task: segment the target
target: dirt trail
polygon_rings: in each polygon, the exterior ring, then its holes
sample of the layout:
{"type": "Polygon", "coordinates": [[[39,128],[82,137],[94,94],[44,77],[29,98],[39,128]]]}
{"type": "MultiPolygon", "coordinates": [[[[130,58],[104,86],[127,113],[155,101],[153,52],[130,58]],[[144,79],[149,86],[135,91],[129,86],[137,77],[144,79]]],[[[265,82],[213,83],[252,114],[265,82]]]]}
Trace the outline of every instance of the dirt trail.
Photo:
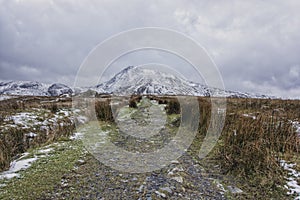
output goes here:
{"type": "MultiPolygon", "coordinates": [[[[51,188],[41,192],[35,197],[30,191],[24,193],[36,199],[144,199],[148,200],[155,199],[225,199],[224,192],[220,187],[217,180],[213,178],[196,159],[186,152],[182,152],[182,155],[175,159],[169,161],[167,165],[158,169],[144,173],[126,172],[112,168],[102,162],[110,157],[113,159],[122,158],[114,152],[110,152],[106,149],[107,144],[116,146],[116,147],[125,151],[137,153],[150,153],[157,149],[161,149],[170,142],[177,132],[179,115],[166,116],[164,105],[161,105],[154,101],[143,99],[138,105],[136,109],[125,107],[118,111],[117,125],[104,122],[93,121],[76,130],[80,133],[78,142],[70,142],[66,141],[61,149],[71,151],[65,157],[75,162],[75,166],[69,166],[71,170],[66,171],[62,176],[56,177],[55,170],[60,170],[58,165],[53,172],[53,177],[60,181],[51,184],[51,188]],[[78,153],[72,155],[72,148],[77,149],[78,153]],[[82,141],[83,145],[77,145],[82,141]],[[84,153],[87,149],[90,153],[84,153]]],[[[35,177],[39,177],[36,173],[36,168],[47,168],[50,164],[55,166],[55,162],[61,157],[58,154],[56,158],[49,161],[44,159],[40,164],[24,175],[30,177],[31,173],[35,173],[35,177]]],[[[151,169],[148,165],[157,164],[162,157],[159,156],[144,165],[144,168],[151,169]]],[[[127,167],[136,167],[136,163],[129,162],[127,167]]],[[[22,184],[27,185],[36,182],[28,178],[29,182],[22,184]]],[[[32,190],[40,190],[33,186],[32,190]]],[[[9,185],[4,190],[10,190],[9,185]]],[[[15,181],[23,181],[21,178],[15,181]]],[[[50,180],[44,179],[45,183],[50,180]]],[[[52,155],[56,155],[54,151],[52,155]]],[[[63,156],[60,160],[64,160],[63,156]]]]}
{"type": "MultiPolygon", "coordinates": [[[[203,167],[194,159],[189,154],[185,153],[178,159],[170,161],[167,166],[157,170],[145,173],[128,173],[116,170],[106,166],[100,162],[102,158],[101,155],[107,148],[106,144],[108,141],[122,149],[132,152],[151,152],[158,148],[163,148],[172,138],[176,133],[177,127],[171,124],[180,116],[167,117],[164,110],[164,105],[160,105],[156,102],[143,99],[138,105],[137,109],[126,107],[121,109],[118,114],[117,119],[118,128],[112,125],[102,125],[103,130],[97,133],[97,124],[91,123],[80,130],[83,134],[83,140],[85,145],[98,159],[98,160],[90,154],[86,159],[74,172],[65,175],[63,179],[63,184],[56,187],[54,191],[42,197],[46,199],[68,199],[72,198],[91,199],[145,199],[149,200],[154,199],[225,199],[223,191],[217,187],[216,180],[212,179],[203,167]],[[101,151],[98,155],[97,152],[101,151]]],[[[114,156],[114,152],[106,152],[102,156],[105,157],[110,153],[114,160],[121,155],[114,156]]],[[[156,160],[151,160],[150,164],[158,162],[161,158],[157,156],[156,160]]],[[[126,164],[130,167],[134,167],[134,161],[126,164]]]]}
{"type": "Polygon", "coordinates": [[[40,199],[126,199],[145,199],[149,200],[154,199],[225,199],[223,192],[221,191],[201,166],[193,161],[193,159],[188,155],[184,155],[177,161],[175,161],[168,166],[161,170],[142,174],[124,173],[110,168],[102,164],[91,156],[88,156],[82,165],[78,167],[78,169],[65,175],[62,180],[62,183],[56,186],[54,191],[44,194],[40,199]]]}

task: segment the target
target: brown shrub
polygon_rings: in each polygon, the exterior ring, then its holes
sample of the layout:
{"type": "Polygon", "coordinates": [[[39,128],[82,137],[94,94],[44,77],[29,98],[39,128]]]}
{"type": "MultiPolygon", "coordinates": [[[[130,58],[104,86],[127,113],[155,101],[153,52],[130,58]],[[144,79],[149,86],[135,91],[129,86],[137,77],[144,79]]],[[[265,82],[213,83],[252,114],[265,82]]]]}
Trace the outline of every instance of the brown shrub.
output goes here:
{"type": "Polygon", "coordinates": [[[110,99],[105,99],[107,100],[97,100],[95,103],[95,109],[96,115],[98,120],[105,121],[112,121],[114,120],[113,115],[110,104],[110,99]]]}

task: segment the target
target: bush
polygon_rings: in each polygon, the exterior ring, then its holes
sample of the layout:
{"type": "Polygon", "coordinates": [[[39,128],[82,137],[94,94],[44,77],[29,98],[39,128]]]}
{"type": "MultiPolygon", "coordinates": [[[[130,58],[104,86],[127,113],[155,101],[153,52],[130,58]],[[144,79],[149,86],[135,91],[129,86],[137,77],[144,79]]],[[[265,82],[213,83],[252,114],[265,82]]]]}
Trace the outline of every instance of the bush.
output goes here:
{"type": "Polygon", "coordinates": [[[110,104],[110,100],[101,100],[103,101],[99,100],[101,101],[96,101],[95,104],[95,109],[96,115],[98,120],[105,121],[112,121],[114,120],[113,115],[110,104]]]}
{"type": "Polygon", "coordinates": [[[55,114],[59,109],[58,110],[58,105],[55,103],[53,103],[50,107],[50,109],[51,113],[55,114]]]}
{"type": "Polygon", "coordinates": [[[137,108],[137,104],[135,100],[134,99],[130,99],[129,103],[129,107],[133,108],[137,108]]]}
{"type": "Polygon", "coordinates": [[[168,100],[166,108],[167,114],[180,114],[180,104],[177,99],[171,99],[169,100],[168,100]]]}
{"type": "Polygon", "coordinates": [[[0,142],[0,171],[8,168],[13,156],[24,152],[26,148],[24,142],[24,134],[23,130],[18,130],[14,128],[13,128],[1,133],[0,142]]]}

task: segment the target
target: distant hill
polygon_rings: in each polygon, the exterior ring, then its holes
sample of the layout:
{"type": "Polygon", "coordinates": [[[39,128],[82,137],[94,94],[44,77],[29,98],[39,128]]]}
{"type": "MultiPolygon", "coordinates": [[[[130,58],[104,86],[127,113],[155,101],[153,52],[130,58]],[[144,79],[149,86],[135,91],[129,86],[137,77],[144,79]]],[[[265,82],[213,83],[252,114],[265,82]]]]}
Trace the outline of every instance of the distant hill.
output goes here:
{"type": "Polygon", "coordinates": [[[8,82],[0,82],[0,94],[8,95],[39,96],[59,96],[65,94],[71,95],[74,91],[69,87],[63,84],[57,83],[52,84],[47,84],[41,83],[34,81],[10,81],[8,82]]]}
{"type": "Polygon", "coordinates": [[[268,96],[262,95],[257,95],[246,93],[223,90],[215,88],[211,88],[202,84],[189,81],[174,75],[164,73],[158,70],[150,69],[143,68],[130,66],[124,69],[118,73],[112,78],[106,82],[96,86],[95,90],[104,93],[110,93],[122,95],[135,94],[143,94],[166,95],[180,95],[203,96],[233,97],[246,98],[269,98],[268,96]]]}
{"type": "Polygon", "coordinates": [[[34,81],[18,81],[0,82],[0,95],[19,95],[42,96],[58,96],[66,94],[68,95],[84,93],[90,91],[89,93],[93,94],[92,91],[103,94],[128,95],[134,94],[171,95],[179,95],[202,96],[228,97],[247,98],[270,98],[269,96],[263,95],[258,95],[246,93],[223,90],[216,88],[211,88],[205,85],[186,80],[180,77],[162,72],[158,70],[129,66],[118,73],[111,79],[98,85],[84,88],[79,88],[73,89],[66,85],[60,83],[48,84],[41,83],[34,81]]]}

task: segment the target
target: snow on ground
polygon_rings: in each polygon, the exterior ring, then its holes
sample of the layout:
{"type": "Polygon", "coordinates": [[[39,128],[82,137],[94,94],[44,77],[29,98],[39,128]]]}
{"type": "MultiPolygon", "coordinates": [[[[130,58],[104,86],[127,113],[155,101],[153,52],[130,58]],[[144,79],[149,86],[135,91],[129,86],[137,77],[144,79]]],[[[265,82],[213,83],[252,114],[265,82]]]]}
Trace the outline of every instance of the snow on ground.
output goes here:
{"type": "Polygon", "coordinates": [[[11,162],[9,170],[5,171],[0,173],[0,179],[9,179],[20,176],[19,172],[28,168],[36,161],[40,158],[47,156],[48,156],[48,153],[52,152],[54,149],[48,146],[44,147],[45,148],[39,149],[36,153],[38,154],[34,154],[32,158],[28,152],[23,153],[20,158],[17,159],[11,162]]]}
{"type": "Polygon", "coordinates": [[[0,95],[0,101],[9,99],[16,98],[16,96],[4,95],[0,95]]]}
{"type": "Polygon", "coordinates": [[[4,126],[11,125],[15,125],[20,126],[23,128],[21,129],[26,129],[30,128],[34,126],[39,126],[46,125],[50,124],[47,121],[47,117],[50,116],[50,112],[46,110],[38,109],[35,110],[31,112],[23,112],[17,113],[14,115],[6,117],[4,126]]]}
{"type": "Polygon", "coordinates": [[[12,162],[11,161],[10,168],[8,171],[3,171],[5,172],[0,173],[0,179],[9,179],[20,176],[19,175],[18,172],[22,170],[27,169],[31,164],[32,163],[38,159],[36,157],[24,159],[24,157],[28,156],[29,153],[24,153],[19,159],[12,162]]]}
{"type": "Polygon", "coordinates": [[[41,149],[36,152],[39,153],[32,156],[28,156],[31,155],[27,152],[23,153],[20,158],[11,162],[9,170],[5,171],[0,173],[0,179],[9,179],[20,176],[19,172],[28,168],[36,161],[40,158],[43,157],[48,156],[48,153],[52,152],[54,149],[49,147],[45,147],[41,149]]]}
{"type": "Polygon", "coordinates": [[[55,149],[51,148],[47,148],[45,149],[41,149],[37,152],[43,154],[48,154],[48,153],[53,151],[55,149]]]}
{"type": "Polygon", "coordinates": [[[295,126],[296,132],[300,138],[300,122],[296,121],[293,121],[292,124],[294,128],[295,126]]]}
{"type": "Polygon", "coordinates": [[[28,137],[33,138],[37,136],[37,134],[32,132],[30,132],[25,135],[28,137]]]}
{"type": "Polygon", "coordinates": [[[300,186],[297,181],[298,180],[300,179],[300,172],[299,172],[292,168],[297,164],[289,164],[284,160],[280,160],[280,163],[283,168],[287,171],[290,173],[288,173],[289,177],[287,177],[287,183],[284,187],[289,190],[287,194],[290,195],[295,195],[298,196],[294,199],[296,200],[300,200],[300,186]]]}
{"type": "Polygon", "coordinates": [[[71,140],[81,139],[83,137],[83,133],[79,132],[76,132],[71,136],[70,137],[71,140]]]}
{"type": "MultiPolygon", "coordinates": [[[[14,128],[29,129],[25,135],[30,138],[33,138],[37,136],[40,130],[44,130],[49,131],[49,128],[55,126],[64,126],[64,120],[61,119],[70,119],[73,124],[76,118],[79,123],[84,123],[88,120],[86,117],[79,115],[79,110],[73,110],[75,111],[64,109],[60,110],[53,114],[48,110],[42,109],[34,109],[29,111],[17,113],[13,115],[9,116],[5,118],[3,123],[0,125],[0,129],[3,130],[9,128],[14,128]],[[31,131],[35,129],[37,131],[31,131]]],[[[29,153],[23,153],[20,158],[11,162],[9,170],[0,173],[0,179],[10,179],[14,177],[18,177],[20,171],[24,170],[31,166],[31,164],[40,158],[46,156],[49,152],[53,151],[53,148],[46,148],[38,150],[33,156],[29,156],[29,153]]],[[[75,133],[70,139],[79,139],[82,134],[80,133],[75,133]]]]}
{"type": "Polygon", "coordinates": [[[83,124],[87,122],[88,122],[88,118],[84,116],[77,116],[76,118],[79,124],[83,124]]]}
{"type": "Polygon", "coordinates": [[[38,116],[34,113],[24,112],[20,112],[22,113],[18,113],[15,115],[10,116],[7,120],[12,119],[14,124],[22,126],[23,129],[29,128],[29,126],[33,124],[37,125],[43,122],[38,121],[37,118],[38,116]]]}
{"type": "MultiPolygon", "coordinates": [[[[76,118],[79,123],[84,123],[88,120],[85,116],[80,116],[77,112],[76,110],[76,114],[74,111],[65,109],[60,110],[54,114],[51,114],[50,110],[40,109],[36,109],[30,112],[23,112],[17,113],[11,116],[6,117],[4,120],[5,123],[0,126],[0,128],[7,128],[20,126],[23,129],[27,129],[35,127],[39,127],[41,129],[45,129],[49,128],[48,126],[58,125],[62,126],[64,125],[62,122],[58,123],[59,120],[67,118],[71,120],[74,123],[76,118]]],[[[29,134],[33,136],[32,132],[27,134],[29,134]]]]}
{"type": "Polygon", "coordinates": [[[257,117],[250,114],[242,114],[242,116],[247,117],[249,117],[253,119],[257,119],[255,118],[257,117]]]}

